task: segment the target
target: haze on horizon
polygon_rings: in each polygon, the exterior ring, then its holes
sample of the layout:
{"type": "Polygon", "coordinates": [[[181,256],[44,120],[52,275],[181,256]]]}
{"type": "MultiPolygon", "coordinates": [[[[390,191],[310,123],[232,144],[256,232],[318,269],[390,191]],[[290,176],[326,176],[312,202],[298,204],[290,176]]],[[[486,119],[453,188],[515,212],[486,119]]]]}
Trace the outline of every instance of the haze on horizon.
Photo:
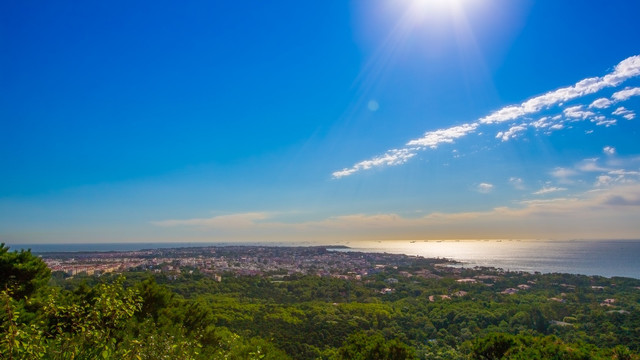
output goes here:
{"type": "Polygon", "coordinates": [[[640,109],[640,21],[640,3],[622,1],[548,2],[493,0],[350,0],[317,2],[169,3],[108,2],[37,4],[5,1],[0,7],[0,243],[27,243],[275,241],[316,242],[410,239],[640,239],[640,150],[638,116],[640,109]]]}

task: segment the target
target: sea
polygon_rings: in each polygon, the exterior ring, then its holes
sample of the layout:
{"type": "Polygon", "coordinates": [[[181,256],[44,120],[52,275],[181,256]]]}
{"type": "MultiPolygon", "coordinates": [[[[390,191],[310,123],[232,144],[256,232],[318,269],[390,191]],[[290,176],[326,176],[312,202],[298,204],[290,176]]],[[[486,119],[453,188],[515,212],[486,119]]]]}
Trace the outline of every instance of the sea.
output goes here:
{"type": "Polygon", "coordinates": [[[31,249],[33,253],[54,252],[106,251],[132,251],[145,249],[187,247],[244,245],[259,246],[344,246],[348,248],[336,248],[337,251],[381,252],[421,256],[429,258],[440,258],[458,261],[460,267],[492,267],[512,271],[551,273],[567,273],[611,277],[618,276],[640,279],[640,240],[460,240],[389,240],[385,241],[348,241],[325,244],[306,242],[261,242],[241,243],[219,242],[204,243],[200,242],[166,243],[109,243],[65,244],[7,244],[12,250],[31,249]]]}

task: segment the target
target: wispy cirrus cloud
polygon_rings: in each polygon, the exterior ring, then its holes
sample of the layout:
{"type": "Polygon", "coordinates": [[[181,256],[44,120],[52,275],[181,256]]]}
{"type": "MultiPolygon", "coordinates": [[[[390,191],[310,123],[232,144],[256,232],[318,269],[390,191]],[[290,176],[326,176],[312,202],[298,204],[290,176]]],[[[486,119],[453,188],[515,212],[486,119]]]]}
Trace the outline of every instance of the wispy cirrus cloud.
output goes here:
{"type": "MultiPolygon", "coordinates": [[[[616,149],[611,146],[605,146],[602,151],[607,155],[605,158],[592,158],[584,159],[576,163],[571,168],[556,168],[549,174],[554,178],[556,182],[563,184],[573,184],[579,182],[585,184],[593,181],[594,190],[599,190],[604,187],[610,187],[614,185],[633,184],[640,184],[640,171],[637,170],[640,162],[640,158],[620,158],[616,156],[616,149]]],[[[533,194],[538,195],[548,193],[547,189],[554,189],[555,187],[547,186],[533,194]]]]}
{"type": "Polygon", "coordinates": [[[476,188],[478,192],[483,193],[485,194],[490,192],[494,189],[494,185],[489,183],[479,183],[476,188]]]}
{"type": "Polygon", "coordinates": [[[455,139],[463,137],[471,133],[477,129],[478,125],[477,123],[471,123],[452,127],[447,129],[443,129],[427,132],[423,137],[409,141],[406,145],[413,146],[427,147],[433,149],[437,148],[440,144],[449,143],[453,143],[455,139]]]}
{"type": "Polygon", "coordinates": [[[573,182],[573,177],[579,174],[578,172],[570,168],[561,167],[557,167],[551,172],[551,176],[555,178],[560,182],[565,184],[569,184],[573,182]]]}
{"type": "Polygon", "coordinates": [[[413,217],[392,213],[367,214],[357,213],[296,222],[283,222],[273,213],[252,212],[203,218],[155,221],[151,223],[170,232],[172,228],[179,228],[181,232],[192,228],[194,234],[211,236],[223,236],[226,241],[269,241],[298,240],[302,235],[310,241],[333,242],[347,238],[351,240],[430,239],[527,238],[638,238],[640,230],[637,226],[637,212],[628,210],[640,208],[640,183],[612,183],[610,187],[603,188],[596,192],[588,191],[567,197],[521,201],[510,206],[495,207],[485,211],[439,212],[431,212],[423,216],[413,217]]]}
{"type": "MultiPolygon", "coordinates": [[[[357,163],[351,167],[336,171],[332,173],[333,178],[337,179],[352,175],[360,171],[367,170],[378,167],[404,164],[418,152],[428,149],[434,149],[443,144],[449,144],[474,132],[484,126],[512,121],[538,113],[553,106],[593,94],[606,88],[617,87],[627,80],[640,75],[640,54],[628,58],[617,64],[612,72],[601,77],[593,77],[584,79],[571,86],[558,89],[529,99],[518,105],[509,105],[473,122],[442,129],[426,132],[422,137],[409,141],[401,148],[389,150],[382,155],[357,163]]],[[[595,101],[590,108],[606,108],[613,102],[623,101],[631,97],[639,94],[640,88],[630,88],[615,92],[611,100],[602,98],[595,101]]],[[[596,117],[595,113],[580,105],[564,109],[563,113],[566,118],[584,120],[590,117],[596,117]]],[[[564,128],[561,118],[553,117],[544,122],[533,122],[529,125],[536,127],[545,127],[551,130],[559,130],[564,128]]],[[[514,137],[519,133],[525,130],[526,125],[519,125],[501,133],[497,137],[505,141],[514,137]]],[[[598,126],[610,126],[615,124],[615,120],[604,117],[598,117],[591,120],[598,126]]]]}
{"type": "Polygon", "coordinates": [[[250,212],[246,213],[241,213],[226,215],[215,216],[207,218],[197,218],[181,220],[171,220],[153,221],[151,223],[157,226],[166,227],[187,226],[206,227],[235,227],[239,228],[252,225],[259,221],[264,220],[270,217],[270,213],[260,212],[250,212]]]}
{"type": "Polygon", "coordinates": [[[513,187],[519,190],[524,190],[525,188],[523,179],[518,177],[510,177],[508,181],[513,187]]]}
{"type": "Polygon", "coordinates": [[[566,188],[556,187],[549,186],[549,187],[546,186],[533,193],[535,195],[542,195],[557,192],[561,191],[565,191],[567,190],[566,188]]]}
{"type": "Polygon", "coordinates": [[[575,168],[582,172],[599,172],[611,170],[607,167],[605,167],[598,161],[601,159],[597,158],[588,158],[590,159],[585,159],[580,162],[576,164],[575,168]]]}
{"type": "Polygon", "coordinates": [[[416,154],[418,150],[417,148],[405,148],[401,149],[396,149],[388,150],[385,154],[373,158],[369,160],[362,161],[356,164],[352,167],[337,171],[332,174],[334,178],[339,178],[350,175],[361,170],[367,170],[376,167],[402,164],[406,162],[416,154]]]}
{"type": "Polygon", "coordinates": [[[362,170],[367,170],[375,167],[404,164],[418,152],[424,148],[436,149],[440,144],[453,143],[455,139],[461,138],[472,132],[477,128],[478,124],[465,124],[459,126],[428,132],[421,138],[412,140],[407,143],[407,147],[400,149],[392,149],[381,155],[368,160],[361,161],[350,168],[346,168],[342,170],[333,172],[332,176],[337,179],[347,176],[362,170]]]}
{"type": "MultiPolygon", "coordinates": [[[[309,241],[333,242],[345,239],[356,240],[475,238],[600,238],[638,238],[640,230],[637,226],[637,213],[640,208],[640,157],[617,157],[612,146],[605,146],[602,151],[609,154],[605,157],[584,159],[567,168],[555,168],[551,174],[557,180],[566,179],[570,182],[583,184],[582,190],[572,189],[571,194],[561,193],[569,189],[554,184],[550,181],[533,193],[536,197],[478,211],[428,212],[417,216],[393,213],[348,213],[343,215],[315,218],[292,218],[283,212],[248,212],[196,218],[160,220],[151,223],[169,234],[175,232],[183,237],[188,230],[195,236],[225,239],[225,241],[281,241],[298,239],[302,236],[309,241]]],[[[475,191],[486,193],[495,190],[495,186],[487,182],[476,184],[475,191]]],[[[508,182],[516,188],[524,189],[522,178],[510,177],[508,182]]]]}

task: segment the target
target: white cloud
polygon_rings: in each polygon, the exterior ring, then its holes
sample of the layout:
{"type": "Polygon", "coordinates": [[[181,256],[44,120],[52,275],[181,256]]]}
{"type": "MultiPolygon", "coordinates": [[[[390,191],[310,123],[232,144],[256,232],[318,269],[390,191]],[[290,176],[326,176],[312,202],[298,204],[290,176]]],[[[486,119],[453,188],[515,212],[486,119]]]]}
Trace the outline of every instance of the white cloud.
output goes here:
{"type": "Polygon", "coordinates": [[[597,173],[596,178],[595,186],[600,187],[612,184],[631,184],[640,182],[640,171],[625,169],[620,167],[636,167],[637,163],[640,159],[628,159],[612,157],[617,151],[613,146],[605,146],[602,152],[609,156],[604,160],[597,158],[593,158],[585,159],[577,163],[571,168],[557,168],[551,173],[560,183],[569,184],[575,183],[574,179],[581,181],[585,181],[585,176],[591,177],[593,173],[597,173]]]}
{"type": "Polygon", "coordinates": [[[552,123],[548,120],[550,120],[549,117],[543,117],[538,120],[531,123],[530,125],[536,128],[544,128],[549,127],[552,123]]]}
{"type": "Polygon", "coordinates": [[[510,177],[509,179],[509,183],[515,188],[521,190],[525,189],[524,188],[524,183],[523,179],[516,177],[510,177]]]}
{"type": "Polygon", "coordinates": [[[611,170],[606,173],[601,175],[597,177],[596,186],[607,186],[613,183],[622,184],[630,184],[637,183],[640,176],[640,172],[636,171],[631,171],[623,169],[614,169],[616,170],[611,170]]]}
{"type": "Polygon", "coordinates": [[[583,106],[582,105],[579,105],[570,107],[564,109],[563,112],[566,117],[573,118],[585,119],[587,118],[595,115],[595,113],[588,111],[582,110],[583,106]]]}
{"type": "Polygon", "coordinates": [[[576,165],[576,167],[579,171],[584,172],[599,172],[607,171],[611,170],[603,167],[598,164],[598,158],[591,158],[589,159],[585,159],[576,165]]]}
{"type": "Polygon", "coordinates": [[[597,182],[596,180],[595,186],[599,187],[603,186],[607,186],[612,183],[614,179],[610,176],[606,175],[601,175],[597,177],[597,182]]]}
{"type": "Polygon", "coordinates": [[[607,108],[612,105],[612,101],[606,98],[599,98],[591,103],[589,106],[589,108],[595,108],[602,109],[607,108]]]}
{"type": "MultiPolygon", "coordinates": [[[[493,113],[479,120],[483,124],[501,123],[502,122],[514,120],[519,118],[529,113],[525,110],[523,105],[511,105],[513,106],[508,106],[496,111],[493,113]]],[[[538,112],[537,111],[530,111],[532,112],[538,112]]]]}
{"type": "Polygon", "coordinates": [[[620,106],[622,107],[618,107],[614,112],[611,113],[614,115],[622,115],[626,114],[630,112],[630,110],[626,109],[627,108],[620,106]]]}
{"type": "Polygon", "coordinates": [[[474,131],[475,131],[478,126],[477,122],[469,124],[465,124],[449,128],[432,131],[425,133],[423,137],[409,141],[406,145],[411,146],[421,146],[428,147],[433,149],[438,147],[438,145],[445,143],[453,143],[455,139],[461,138],[474,131]]]}
{"type": "Polygon", "coordinates": [[[561,167],[556,167],[551,173],[552,176],[559,179],[561,181],[567,183],[567,182],[571,182],[570,178],[578,174],[578,172],[572,169],[565,168],[561,167]]]}
{"type": "Polygon", "coordinates": [[[628,120],[633,120],[635,117],[635,113],[629,110],[624,107],[618,107],[613,113],[612,111],[612,115],[618,115],[628,120]]]}
{"type": "Polygon", "coordinates": [[[640,172],[636,171],[632,171],[621,169],[618,169],[614,170],[608,171],[608,174],[613,175],[622,176],[629,175],[640,176],[640,172]]]}
{"type": "Polygon", "coordinates": [[[417,148],[404,148],[402,149],[393,149],[388,151],[384,154],[375,158],[357,163],[353,167],[345,169],[332,173],[333,177],[337,179],[350,175],[361,170],[367,170],[372,168],[386,165],[386,166],[403,164],[416,154],[417,148]]]}
{"type": "MultiPolygon", "coordinates": [[[[564,121],[562,115],[557,115],[552,117],[547,116],[543,117],[536,121],[531,122],[530,125],[537,129],[557,130],[561,130],[565,127],[563,123],[564,121]]],[[[549,131],[545,132],[549,134],[549,131]]]]}
{"type": "MultiPolygon", "coordinates": [[[[602,77],[594,77],[581,80],[574,85],[548,92],[542,95],[531,98],[518,105],[512,105],[504,107],[475,122],[427,132],[420,138],[409,141],[404,148],[390,150],[377,157],[357,163],[351,167],[331,173],[335,179],[351,175],[359,171],[371,169],[375,167],[404,164],[420,150],[437,148],[441,144],[451,143],[476,131],[481,125],[492,124],[515,120],[523,116],[532,114],[555,105],[560,105],[568,101],[587,95],[595,93],[605,88],[618,86],[627,79],[640,75],[640,55],[636,55],[622,61],[616,65],[614,71],[602,77]]],[[[584,119],[595,114],[575,106],[564,110],[565,116],[576,119],[584,119]]],[[[609,126],[615,124],[615,120],[604,119],[594,121],[598,125],[609,126]]],[[[555,130],[562,129],[561,123],[549,125],[555,130]]],[[[619,98],[631,93],[617,92],[619,98]]],[[[555,116],[553,120],[558,121],[561,117],[555,116]]],[[[505,132],[499,137],[504,139],[505,132]]],[[[507,133],[507,138],[511,138],[511,134],[507,133]]]]}
{"type": "Polygon", "coordinates": [[[556,192],[560,191],[564,191],[568,190],[566,188],[556,187],[546,187],[546,186],[533,193],[535,195],[541,195],[556,192]]]}
{"type": "Polygon", "coordinates": [[[607,155],[614,155],[616,151],[614,147],[609,146],[605,146],[603,149],[603,152],[607,155]]]}
{"type": "Polygon", "coordinates": [[[613,72],[602,77],[598,77],[588,78],[578,82],[573,86],[558,89],[530,99],[518,105],[507,106],[479,120],[483,124],[488,124],[514,120],[522,116],[538,112],[543,109],[555,105],[590,94],[592,94],[604,88],[617,86],[629,78],[640,75],[640,56],[633,56],[624,60],[618,64],[613,72]]]}
{"type": "Polygon", "coordinates": [[[480,183],[477,187],[477,191],[481,193],[488,193],[492,191],[494,187],[495,186],[489,183],[480,183]]]}
{"type": "Polygon", "coordinates": [[[614,119],[609,119],[604,116],[598,116],[590,120],[598,126],[602,126],[609,127],[615,125],[618,121],[614,119]]]}
{"type": "Polygon", "coordinates": [[[511,128],[504,132],[500,132],[499,131],[495,138],[499,138],[504,142],[517,137],[519,133],[524,132],[527,128],[527,126],[523,124],[519,125],[513,126],[511,128]]]}
{"type": "Polygon", "coordinates": [[[632,97],[633,96],[640,96],[640,87],[635,87],[631,88],[627,88],[623,90],[616,92],[612,95],[612,98],[617,101],[625,101],[632,97]]]}

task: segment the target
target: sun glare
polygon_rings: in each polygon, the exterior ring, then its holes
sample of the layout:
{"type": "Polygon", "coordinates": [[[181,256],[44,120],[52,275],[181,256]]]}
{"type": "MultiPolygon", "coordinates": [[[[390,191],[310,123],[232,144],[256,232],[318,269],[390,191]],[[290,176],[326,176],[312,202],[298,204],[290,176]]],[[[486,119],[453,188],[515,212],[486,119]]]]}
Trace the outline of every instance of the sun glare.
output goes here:
{"type": "Polygon", "coordinates": [[[456,2],[452,0],[412,0],[411,3],[413,10],[420,11],[436,11],[440,10],[445,9],[451,5],[449,4],[456,2]]]}
{"type": "Polygon", "coordinates": [[[409,17],[416,22],[421,22],[440,21],[459,17],[465,9],[466,6],[474,5],[470,3],[476,2],[469,0],[407,0],[406,5],[409,17]]]}
{"type": "Polygon", "coordinates": [[[480,0],[403,0],[395,3],[395,6],[399,6],[402,10],[402,15],[399,19],[395,32],[396,40],[406,39],[423,34],[433,39],[450,34],[455,34],[456,39],[463,43],[468,43],[473,37],[473,31],[469,23],[470,17],[475,17],[482,13],[480,7],[484,1],[480,0]]]}
{"type": "Polygon", "coordinates": [[[399,26],[398,30],[407,35],[418,29],[433,34],[446,32],[450,29],[454,29],[461,26],[466,26],[468,15],[475,12],[475,8],[481,2],[478,0],[403,0],[391,3],[403,12],[398,24],[399,26]]]}
{"type": "Polygon", "coordinates": [[[458,11],[464,4],[464,0],[409,0],[409,11],[415,16],[423,17],[442,16],[448,13],[458,11]]]}

